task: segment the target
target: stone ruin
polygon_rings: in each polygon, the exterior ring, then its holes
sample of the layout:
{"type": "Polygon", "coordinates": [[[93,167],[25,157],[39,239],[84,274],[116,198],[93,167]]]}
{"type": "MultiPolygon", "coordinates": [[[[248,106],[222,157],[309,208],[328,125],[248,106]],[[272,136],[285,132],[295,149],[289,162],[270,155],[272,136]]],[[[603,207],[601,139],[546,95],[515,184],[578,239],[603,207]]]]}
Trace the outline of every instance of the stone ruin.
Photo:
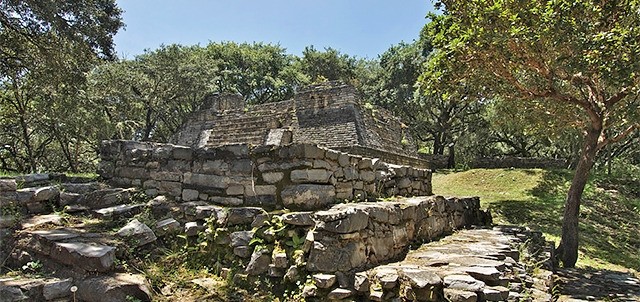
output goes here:
{"type": "MultiPolygon", "coordinates": [[[[3,214],[0,220],[3,242],[11,242],[11,249],[2,249],[1,256],[20,266],[38,259],[58,272],[55,278],[32,280],[0,280],[0,292],[3,296],[42,301],[70,298],[69,287],[78,285],[78,301],[122,301],[127,297],[150,301],[152,293],[144,276],[127,272],[116,260],[128,249],[150,249],[156,242],[180,235],[194,241],[207,237],[211,259],[220,259],[215,273],[240,285],[265,277],[275,284],[300,284],[299,297],[312,301],[336,300],[383,301],[551,301],[549,289],[553,287],[551,274],[531,275],[522,259],[527,255],[543,262],[551,257],[540,233],[518,228],[484,228],[491,223],[491,215],[481,210],[478,197],[434,197],[427,163],[416,158],[412,141],[399,120],[382,110],[360,106],[351,87],[333,84],[328,86],[316,86],[298,93],[293,100],[241,109],[239,98],[220,97],[213,99],[209,108],[199,111],[173,138],[173,144],[126,141],[104,141],[101,147],[99,172],[104,182],[77,184],[51,180],[33,183],[18,179],[0,180],[0,207],[10,205],[30,218],[22,222],[3,214]],[[61,217],[51,213],[55,207],[73,215],[90,215],[116,224],[124,218],[130,221],[118,225],[119,231],[96,233],[84,224],[69,226],[61,222],[61,217]],[[135,218],[144,210],[153,216],[144,223],[135,218]]],[[[202,263],[211,268],[215,263],[202,263]]]]}
{"type": "Polygon", "coordinates": [[[219,95],[211,97],[204,109],[197,112],[180,129],[171,140],[173,144],[198,148],[203,148],[234,144],[250,144],[256,146],[265,145],[312,144],[351,154],[380,159],[386,163],[412,166],[420,168],[428,168],[428,163],[418,157],[416,144],[406,125],[387,110],[363,104],[358,98],[354,87],[336,82],[327,83],[310,86],[296,93],[293,99],[279,102],[247,106],[241,95],[219,95]]]}

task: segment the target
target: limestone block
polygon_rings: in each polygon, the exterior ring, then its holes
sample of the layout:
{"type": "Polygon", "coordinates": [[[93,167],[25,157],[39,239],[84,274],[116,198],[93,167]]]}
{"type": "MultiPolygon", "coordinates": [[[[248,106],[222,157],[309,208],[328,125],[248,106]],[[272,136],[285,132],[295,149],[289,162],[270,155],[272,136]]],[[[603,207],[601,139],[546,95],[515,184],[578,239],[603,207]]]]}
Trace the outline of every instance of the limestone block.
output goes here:
{"type": "Polygon", "coordinates": [[[105,218],[114,217],[130,217],[140,212],[144,205],[145,204],[139,204],[133,205],[123,204],[100,209],[92,211],[99,217],[105,218]]]}
{"type": "Polygon", "coordinates": [[[124,166],[126,167],[120,167],[116,168],[115,174],[120,177],[124,178],[137,179],[144,179],[149,178],[149,172],[145,168],[137,167],[130,167],[124,166]]]}
{"type": "Polygon", "coordinates": [[[274,184],[280,182],[284,177],[284,173],[282,172],[266,172],[262,174],[262,177],[263,181],[269,184],[274,184]]]}
{"type": "Polygon", "coordinates": [[[231,181],[230,177],[216,175],[202,174],[192,173],[188,172],[183,174],[183,179],[185,184],[200,186],[204,187],[213,188],[226,189],[231,181]]]}
{"type": "Polygon", "coordinates": [[[110,302],[117,302],[130,300],[132,297],[141,301],[151,301],[152,295],[151,288],[144,276],[135,274],[123,273],[117,273],[113,275],[107,275],[84,279],[78,286],[77,299],[81,301],[110,302]]]}
{"type": "Polygon", "coordinates": [[[333,290],[327,295],[327,299],[328,298],[332,300],[340,300],[345,299],[351,297],[354,293],[354,291],[350,289],[342,288],[337,288],[333,290]]]}
{"type": "Polygon", "coordinates": [[[331,173],[326,170],[322,169],[308,169],[304,170],[295,170],[291,171],[290,177],[292,182],[299,183],[328,183],[331,173]]]}
{"type": "Polygon", "coordinates": [[[322,288],[324,289],[332,287],[335,284],[336,280],[336,275],[332,274],[314,274],[313,276],[312,274],[312,279],[318,288],[322,288]]]}
{"type": "Polygon", "coordinates": [[[383,289],[390,290],[396,287],[398,283],[399,276],[397,270],[392,268],[378,268],[376,271],[375,279],[379,282],[383,289]]]}
{"type": "Polygon", "coordinates": [[[253,253],[249,262],[246,267],[245,272],[250,275],[259,275],[268,271],[269,266],[271,261],[271,258],[267,249],[256,249],[253,253]]]}
{"type": "Polygon", "coordinates": [[[157,232],[159,236],[160,235],[172,233],[176,233],[180,231],[181,227],[180,223],[176,220],[172,218],[167,218],[157,222],[155,226],[156,234],[157,232]]]}
{"type": "Polygon", "coordinates": [[[360,241],[341,242],[337,239],[329,237],[325,237],[320,241],[315,241],[309,255],[307,263],[307,269],[312,272],[332,272],[341,271],[345,272],[363,266],[367,261],[366,249],[364,244],[360,241]]]}
{"type": "Polygon", "coordinates": [[[277,252],[275,249],[272,255],[272,263],[274,267],[283,269],[289,267],[289,261],[287,257],[286,252],[282,251],[277,252]]]}
{"type": "Polygon", "coordinates": [[[70,289],[73,284],[73,278],[68,278],[66,279],[56,279],[48,281],[43,285],[42,292],[43,296],[47,301],[55,299],[67,297],[71,295],[70,289]]]}
{"type": "Polygon", "coordinates": [[[359,179],[359,173],[356,167],[349,166],[343,168],[344,174],[344,178],[347,180],[355,180],[359,179]]]}
{"type": "Polygon", "coordinates": [[[228,208],[227,213],[226,223],[228,226],[239,225],[250,225],[254,219],[257,215],[266,214],[266,212],[264,209],[257,207],[239,207],[237,208],[228,208]]]}
{"type": "Polygon", "coordinates": [[[322,211],[316,212],[313,216],[317,222],[316,225],[317,229],[327,231],[333,233],[338,233],[342,234],[355,232],[367,228],[369,215],[361,209],[352,207],[340,207],[336,206],[326,211],[322,211]]]}
{"type": "Polygon", "coordinates": [[[332,164],[328,161],[320,159],[315,159],[313,162],[313,167],[317,169],[323,169],[331,171],[336,169],[336,166],[332,166],[332,164]]]}
{"type": "Polygon", "coordinates": [[[219,159],[217,160],[205,160],[200,164],[200,168],[194,171],[194,172],[206,174],[210,174],[223,175],[230,170],[228,162],[219,159]]]}
{"type": "Polygon", "coordinates": [[[338,157],[338,162],[341,167],[346,167],[350,165],[350,158],[348,154],[344,153],[340,153],[340,154],[338,157]]]}
{"type": "Polygon", "coordinates": [[[403,269],[400,274],[403,279],[408,280],[412,287],[421,289],[426,288],[438,286],[442,285],[442,279],[438,275],[433,272],[424,270],[416,269],[403,269]]]}
{"type": "Polygon", "coordinates": [[[303,147],[304,156],[305,158],[314,159],[323,159],[325,156],[325,149],[319,148],[319,147],[315,145],[305,144],[303,147]]]}
{"type": "Polygon", "coordinates": [[[244,192],[245,196],[251,196],[270,195],[276,195],[277,189],[277,187],[273,185],[248,185],[244,187],[244,192]]]}
{"type": "Polygon", "coordinates": [[[309,210],[316,210],[324,207],[333,202],[336,195],[334,187],[330,185],[304,184],[288,186],[282,190],[281,195],[282,200],[285,207],[290,209],[309,210]]]}
{"type": "Polygon", "coordinates": [[[367,183],[370,183],[375,181],[376,176],[375,172],[368,170],[361,170],[359,173],[360,179],[367,183]]]}
{"type": "Polygon", "coordinates": [[[154,232],[145,224],[136,219],[131,221],[117,232],[117,235],[121,237],[127,238],[132,241],[135,245],[139,247],[156,241],[157,238],[154,232]]]}
{"type": "Polygon", "coordinates": [[[226,193],[226,194],[231,196],[238,195],[244,195],[245,191],[245,186],[241,184],[230,184],[228,188],[227,186],[226,193]]]}
{"type": "Polygon", "coordinates": [[[182,172],[176,172],[156,171],[151,171],[149,174],[151,178],[151,179],[155,180],[164,181],[172,181],[177,182],[181,181],[182,176],[182,172]]]}
{"type": "Polygon", "coordinates": [[[197,236],[199,232],[205,229],[205,227],[202,223],[198,222],[189,222],[185,223],[185,232],[186,236],[197,236]]]}
{"type": "Polygon", "coordinates": [[[188,201],[197,200],[199,197],[199,193],[197,190],[189,189],[183,189],[182,194],[182,200],[184,201],[188,201]]]}
{"type": "Polygon", "coordinates": [[[360,170],[371,169],[373,168],[373,160],[370,158],[362,158],[358,163],[358,167],[360,170]]]}
{"type": "Polygon", "coordinates": [[[158,191],[162,194],[166,193],[166,194],[177,197],[182,195],[182,183],[178,182],[164,181],[160,181],[158,184],[158,191]]]}
{"type": "Polygon", "coordinates": [[[243,200],[239,198],[229,197],[210,196],[209,199],[212,202],[216,204],[227,206],[239,206],[243,204],[243,200]]]}
{"type": "Polygon", "coordinates": [[[83,269],[87,271],[105,272],[111,270],[113,266],[115,258],[115,247],[100,245],[94,245],[78,242],[72,242],[64,243],[56,242],[51,251],[51,258],[61,263],[83,269]]]}
{"type": "Polygon", "coordinates": [[[509,291],[507,288],[500,286],[496,286],[494,287],[485,287],[480,294],[480,299],[484,301],[505,301],[508,299],[509,295],[509,291]]]}
{"type": "Polygon", "coordinates": [[[250,242],[254,235],[254,231],[237,231],[230,234],[229,233],[230,241],[230,246],[233,247],[248,246],[250,242]]]}
{"type": "Polygon", "coordinates": [[[283,222],[291,225],[304,226],[311,226],[315,225],[315,223],[312,218],[311,216],[314,212],[292,212],[284,214],[281,217],[283,222]]]}
{"type": "Polygon", "coordinates": [[[354,279],[354,289],[359,292],[369,292],[370,288],[370,283],[369,278],[366,272],[359,272],[355,274],[354,279]]]}
{"type": "Polygon", "coordinates": [[[449,288],[454,289],[465,291],[474,292],[478,292],[484,290],[485,286],[485,283],[474,278],[468,275],[456,274],[452,275],[444,276],[444,285],[449,288]]]}
{"type": "Polygon", "coordinates": [[[478,297],[476,293],[474,292],[460,290],[449,288],[444,288],[444,294],[447,301],[456,302],[474,302],[478,301],[478,297]]]}
{"type": "Polygon", "coordinates": [[[235,175],[239,174],[240,175],[251,175],[253,167],[253,162],[249,159],[243,159],[239,160],[236,160],[231,162],[230,172],[234,174],[235,175]]]}

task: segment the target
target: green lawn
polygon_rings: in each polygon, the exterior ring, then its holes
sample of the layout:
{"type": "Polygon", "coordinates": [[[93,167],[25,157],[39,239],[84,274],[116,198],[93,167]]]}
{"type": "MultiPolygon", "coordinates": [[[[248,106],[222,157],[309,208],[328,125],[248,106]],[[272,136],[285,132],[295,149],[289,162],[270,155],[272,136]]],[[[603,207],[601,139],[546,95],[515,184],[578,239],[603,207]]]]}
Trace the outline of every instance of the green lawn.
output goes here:
{"type": "MultiPolygon", "coordinates": [[[[511,224],[527,226],[542,231],[547,239],[558,242],[560,237],[562,212],[566,193],[572,176],[571,171],[559,170],[521,169],[475,169],[462,172],[441,172],[433,174],[433,189],[435,194],[459,196],[480,196],[483,208],[490,210],[496,224],[511,224]]],[[[637,180],[623,180],[599,179],[590,181],[583,196],[580,217],[580,255],[578,266],[600,269],[626,270],[630,269],[637,273],[640,269],[640,198],[637,180]]]]}

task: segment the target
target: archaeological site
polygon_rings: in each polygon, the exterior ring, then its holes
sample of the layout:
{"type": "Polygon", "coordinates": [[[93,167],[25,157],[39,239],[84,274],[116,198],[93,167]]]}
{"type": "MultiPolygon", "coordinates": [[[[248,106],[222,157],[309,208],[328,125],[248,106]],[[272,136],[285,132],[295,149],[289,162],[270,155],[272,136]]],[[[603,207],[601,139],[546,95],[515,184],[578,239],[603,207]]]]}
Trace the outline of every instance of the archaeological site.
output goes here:
{"type": "Polygon", "coordinates": [[[519,227],[493,226],[490,212],[481,209],[479,197],[433,195],[430,161],[418,157],[416,145],[405,124],[386,110],[361,103],[354,87],[332,82],[300,89],[292,100],[248,106],[239,95],[214,95],[168,142],[104,141],[100,149],[99,181],[56,174],[36,174],[0,179],[0,206],[6,209],[0,217],[1,261],[19,272],[40,271],[28,277],[3,279],[0,288],[0,301],[179,301],[175,288],[169,284],[189,283],[211,291],[224,279],[228,286],[249,290],[268,283],[278,301],[553,301],[552,247],[539,232],[519,227]],[[137,265],[166,255],[172,247],[188,253],[191,262],[217,277],[188,280],[158,280],[137,265]]]}

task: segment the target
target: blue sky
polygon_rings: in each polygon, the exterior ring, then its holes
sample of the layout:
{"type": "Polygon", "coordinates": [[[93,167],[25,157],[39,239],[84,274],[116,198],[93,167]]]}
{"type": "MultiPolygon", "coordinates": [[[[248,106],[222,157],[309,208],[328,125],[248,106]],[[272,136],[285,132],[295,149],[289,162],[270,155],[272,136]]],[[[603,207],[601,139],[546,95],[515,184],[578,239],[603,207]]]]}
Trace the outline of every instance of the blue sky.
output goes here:
{"type": "Polygon", "coordinates": [[[428,0],[286,0],[146,0],[117,0],[118,6],[125,10],[123,17],[126,27],[115,36],[116,50],[119,56],[130,59],[148,49],[155,49],[162,44],[205,45],[211,41],[260,42],[279,44],[287,49],[288,53],[300,55],[305,46],[313,45],[318,49],[332,47],[344,53],[364,58],[375,58],[391,46],[402,41],[410,42],[417,38],[421,29],[426,22],[425,15],[433,9],[433,3],[428,0]]]}

